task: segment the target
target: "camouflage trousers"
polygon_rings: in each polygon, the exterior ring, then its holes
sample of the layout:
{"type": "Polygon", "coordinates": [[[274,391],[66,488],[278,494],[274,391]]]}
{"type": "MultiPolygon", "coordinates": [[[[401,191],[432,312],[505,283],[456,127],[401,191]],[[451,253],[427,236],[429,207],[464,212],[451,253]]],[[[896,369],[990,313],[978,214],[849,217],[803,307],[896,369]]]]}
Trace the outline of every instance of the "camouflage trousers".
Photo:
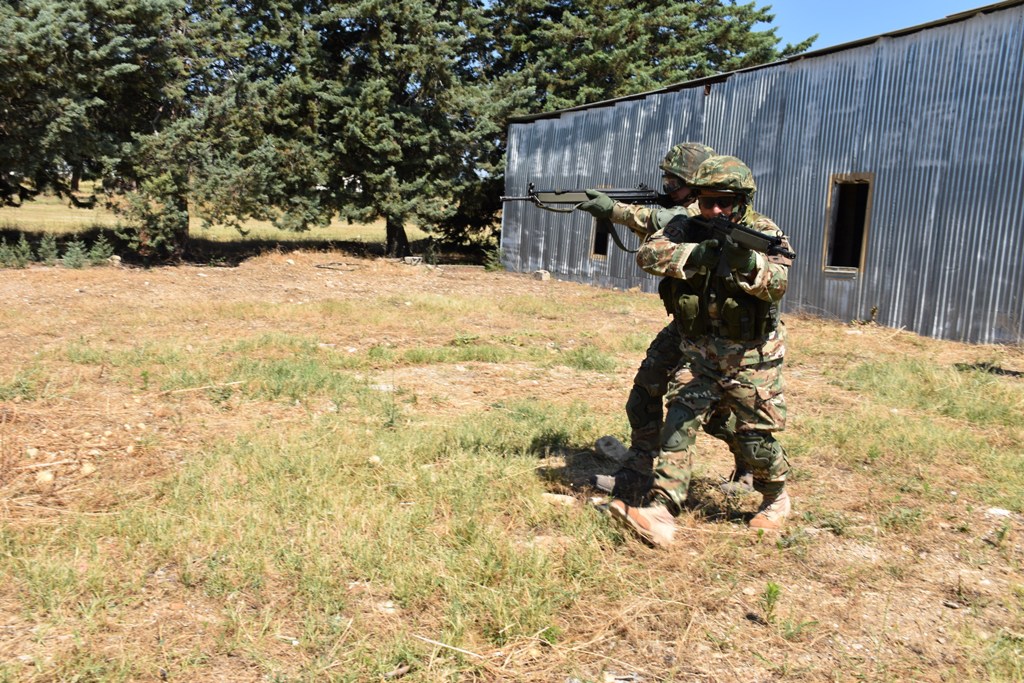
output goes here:
{"type": "Polygon", "coordinates": [[[785,428],[786,408],[783,393],[782,358],[755,365],[722,366],[700,358],[692,358],[688,367],[679,366],[674,373],[666,394],[668,410],[663,429],[652,493],[678,512],[685,502],[690,481],[697,430],[725,411],[734,418],[733,438],[734,454],[753,476],[755,490],[765,494],[773,494],[782,490],[790,466],[784,449],[772,434],[785,428]]]}
{"type": "MultiPolygon", "coordinates": [[[[681,348],[682,339],[675,325],[669,324],[659,332],[649,346],[633,380],[633,386],[626,403],[626,412],[631,427],[630,444],[633,457],[624,464],[624,468],[649,473],[654,458],[660,450],[664,416],[663,398],[667,393],[671,379],[678,382],[680,377],[688,373],[690,358],[681,348]]],[[[718,409],[712,411],[702,425],[705,432],[727,443],[735,456],[738,452],[738,443],[736,439],[736,419],[723,403],[718,409]]]]}

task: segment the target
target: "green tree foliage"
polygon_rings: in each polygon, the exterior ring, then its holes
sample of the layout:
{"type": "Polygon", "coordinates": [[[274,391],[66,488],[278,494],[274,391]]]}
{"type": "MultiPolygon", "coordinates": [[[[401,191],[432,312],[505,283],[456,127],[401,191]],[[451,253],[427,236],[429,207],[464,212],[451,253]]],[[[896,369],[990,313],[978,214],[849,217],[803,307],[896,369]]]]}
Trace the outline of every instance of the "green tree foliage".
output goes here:
{"type": "Polygon", "coordinates": [[[59,253],[56,238],[52,233],[47,233],[42,236],[37,252],[37,255],[40,262],[48,266],[52,266],[56,264],[59,253]]]}
{"type": "Polygon", "coordinates": [[[71,190],[80,177],[101,179],[121,189],[139,187],[150,176],[164,171],[146,164],[148,157],[142,154],[147,136],[159,135],[170,121],[188,111],[182,100],[186,76],[182,51],[185,16],[178,0],[29,0],[0,3],[0,69],[9,76],[0,80],[0,108],[6,115],[0,131],[0,170],[10,177],[31,179],[39,189],[51,188],[62,194],[71,190]]]}
{"type": "Polygon", "coordinates": [[[452,217],[458,208],[454,198],[468,183],[477,182],[476,168],[487,140],[499,137],[502,123],[482,75],[481,35],[486,30],[481,1],[362,0],[332,7],[319,16],[317,24],[324,40],[322,45],[331,78],[324,86],[325,120],[333,154],[329,183],[340,215],[355,222],[383,216],[387,226],[387,253],[401,255],[409,251],[404,225],[410,221],[429,227],[452,217]]]}
{"type": "Polygon", "coordinates": [[[65,268],[76,269],[82,269],[87,263],[87,253],[85,245],[80,239],[74,238],[67,243],[61,259],[61,263],[65,268]]]}
{"type": "MultiPolygon", "coordinates": [[[[809,49],[815,37],[779,49],[773,27],[755,31],[757,25],[769,26],[775,17],[765,8],[758,8],[755,3],[735,4],[730,0],[645,0],[617,5],[593,0],[496,0],[487,10],[490,34],[485,71],[494,99],[496,115],[503,123],[511,115],[550,111],[635,94],[705,76],[777,60],[809,49]]],[[[476,162],[480,177],[461,193],[459,211],[438,227],[446,236],[458,240],[493,223],[503,183],[505,140],[503,129],[492,141],[491,153],[481,155],[476,162]]]]}
{"type": "Polygon", "coordinates": [[[336,216],[352,221],[385,220],[388,254],[403,255],[410,250],[404,227],[412,222],[459,242],[494,223],[502,181],[507,116],[555,109],[636,93],[697,77],[768,61],[805,49],[811,41],[779,49],[773,29],[753,30],[774,19],[766,9],[715,0],[648,2],[614,6],[588,0],[73,0],[0,0],[0,120],[0,179],[21,178],[64,191],[79,177],[102,179],[109,199],[133,226],[132,241],[141,253],[163,258],[181,254],[191,218],[239,226],[248,218],[268,219],[283,229],[300,230],[324,224],[336,216]]]}
{"type": "Polygon", "coordinates": [[[179,3],[168,0],[149,0],[131,3],[112,0],[30,0],[0,3],[0,66],[8,77],[0,80],[0,102],[5,112],[3,170],[18,172],[42,185],[52,185],[70,172],[98,175],[104,165],[121,158],[136,132],[156,132],[166,111],[169,90],[177,86],[178,77],[166,32],[179,3]]]}
{"type": "Polygon", "coordinates": [[[335,210],[325,192],[332,156],[331,141],[321,134],[324,118],[322,96],[332,75],[325,65],[315,18],[324,9],[316,3],[269,0],[256,3],[243,1],[215,2],[195,9],[197,22],[219,27],[207,52],[216,59],[210,63],[203,101],[197,103],[191,147],[198,171],[190,174],[194,212],[206,222],[240,226],[247,217],[271,221],[281,229],[300,230],[330,222],[335,210]]]}
{"type": "Polygon", "coordinates": [[[530,110],[523,113],[560,109],[630,95],[701,77],[777,60],[809,49],[815,37],[779,50],[774,28],[755,30],[758,24],[770,25],[775,18],[768,8],[757,8],[756,3],[736,4],[730,0],[643,0],[618,5],[594,0],[498,0],[490,10],[497,39],[491,69],[498,74],[521,73],[528,77],[537,92],[530,110]]]}

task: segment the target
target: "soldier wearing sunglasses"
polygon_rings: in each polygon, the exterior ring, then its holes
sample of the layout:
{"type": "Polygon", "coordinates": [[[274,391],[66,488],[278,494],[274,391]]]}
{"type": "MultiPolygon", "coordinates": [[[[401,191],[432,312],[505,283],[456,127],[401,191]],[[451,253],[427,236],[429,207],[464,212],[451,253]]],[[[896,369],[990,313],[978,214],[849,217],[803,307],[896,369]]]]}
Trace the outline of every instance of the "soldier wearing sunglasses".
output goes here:
{"type": "MultiPolygon", "coordinates": [[[[668,408],[653,480],[639,507],[619,498],[611,503],[608,510],[644,539],[659,547],[672,544],[675,527],[674,516],[680,514],[687,496],[698,428],[724,409],[735,417],[735,439],[739,457],[753,475],[753,488],[762,494],[762,504],[748,524],[755,529],[780,530],[792,508],[785,483],[789,465],[785,450],[773,435],[785,427],[786,407],[783,395],[782,374],[786,334],[777,307],[787,287],[790,258],[778,255],[768,256],[710,236],[695,222],[680,217],[647,238],[637,253],[637,262],[645,271],[679,283],[671,294],[675,320],[680,329],[686,366],[676,368],[666,394],[668,408]]],[[[690,184],[697,192],[697,206],[703,219],[723,217],[767,234],[785,237],[771,220],[754,212],[750,205],[756,188],[750,169],[734,156],[713,156],[701,163],[690,184]]]]}

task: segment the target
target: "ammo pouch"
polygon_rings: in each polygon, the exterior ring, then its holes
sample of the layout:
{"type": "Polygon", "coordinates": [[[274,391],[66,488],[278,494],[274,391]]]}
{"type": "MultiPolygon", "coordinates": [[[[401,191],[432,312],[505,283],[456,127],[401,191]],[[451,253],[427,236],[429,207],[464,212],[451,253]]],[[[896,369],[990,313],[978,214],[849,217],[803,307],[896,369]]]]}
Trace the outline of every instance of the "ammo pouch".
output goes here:
{"type": "Polygon", "coordinates": [[[695,337],[705,334],[707,327],[705,317],[701,315],[700,297],[695,294],[682,293],[676,300],[676,319],[678,328],[685,337],[695,337]]]}
{"type": "Polygon", "coordinates": [[[754,322],[747,307],[743,306],[734,298],[727,298],[720,307],[720,315],[725,334],[730,339],[744,341],[754,339],[754,322]]]}
{"type": "Polygon", "coordinates": [[[725,300],[720,308],[720,314],[725,336],[736,341],[749,341],[762,338],[776,329],[778,321],[778,309],[774,304],[750,298],[740,300],[730,297],[725,300]]]}
{"type": "Polygon", "coordinates": [[[659,284],[659,295],[668,313],[674,317],[678,330],[683,336],[692,337],[703,335],[707,329],[707,323],[706,316],[701,315],[700,297],[686,283],[666,276],[659,284]]]}

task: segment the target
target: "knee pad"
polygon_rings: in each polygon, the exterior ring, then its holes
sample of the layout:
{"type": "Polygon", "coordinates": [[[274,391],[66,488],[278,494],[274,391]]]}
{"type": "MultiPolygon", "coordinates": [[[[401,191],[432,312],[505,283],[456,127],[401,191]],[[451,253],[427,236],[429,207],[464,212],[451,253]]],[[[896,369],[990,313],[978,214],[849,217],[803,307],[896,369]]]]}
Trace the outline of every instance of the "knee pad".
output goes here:
{"type": "Polygon", "coordinates": [[[737,441],[741,457],[747,466],[754,474],[755,480],[776,481],[784,479],[789,470],[788,458],[781,444],[768,432],[744,432],[737,435],[737,441]]]}
{"type": "Polygon", "coordinates": [[[673,403],[669,407],[663,428],[662,437],[662,450],[676,452],[687,450],[694,445],[696,440],[696,431],[699,426],[699,420],[690,408],[681,404],[673,403]]]}
{"type": "Polygon", "coordinates": [[[669,379],[669,371],[657,364],[645,360],[638,370],[633,380],[634,388],[638,387],[648,395],[654,398],[660,399],[667,391],[669,379]]]}
{"type": "Polygon", "coordinates": [[[656,422],[660,424],[663,410],[661,396],[652,396],[645,386],[634,384],[626,403],[625,409],[631,426],[636,428],[651,422],[656,422]]]}

